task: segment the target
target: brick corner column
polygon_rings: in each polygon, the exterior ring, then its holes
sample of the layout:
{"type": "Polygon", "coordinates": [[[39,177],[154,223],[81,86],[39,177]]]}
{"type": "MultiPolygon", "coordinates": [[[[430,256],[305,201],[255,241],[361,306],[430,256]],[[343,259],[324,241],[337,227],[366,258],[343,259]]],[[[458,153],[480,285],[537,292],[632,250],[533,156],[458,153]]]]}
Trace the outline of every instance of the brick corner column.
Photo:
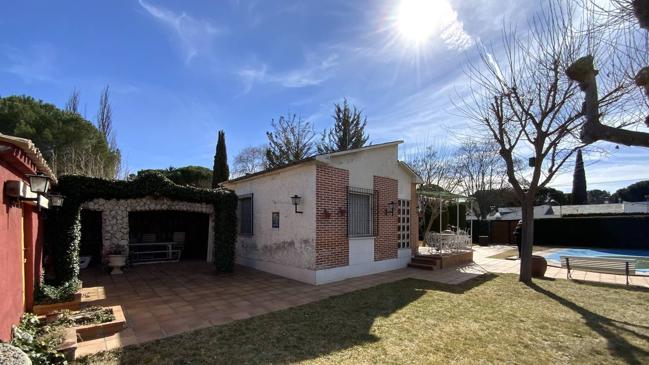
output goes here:
{"type": "Polygon", "coordinates": [[[380,176],[373,176],[373,188],[378,194],[378,231],[375,237],[374,248],[374,261],[380,261],[390,259],[395,259],[398,257],[397,236],[398,214],[392,215],[386,214],[385,210],[390,202],[398,203],[398,180],[380,176]]]}
{"type": "Polygon", "coordinates": [[[345,266],[349,266],[349,240],[347,236],[347,214],[340,214],[339,210],[347,210],[347,191],[349,183],[349,171],[329,166],[317,165],[316,170],[316,225],[315,264],[316,270],[345,266]]]}

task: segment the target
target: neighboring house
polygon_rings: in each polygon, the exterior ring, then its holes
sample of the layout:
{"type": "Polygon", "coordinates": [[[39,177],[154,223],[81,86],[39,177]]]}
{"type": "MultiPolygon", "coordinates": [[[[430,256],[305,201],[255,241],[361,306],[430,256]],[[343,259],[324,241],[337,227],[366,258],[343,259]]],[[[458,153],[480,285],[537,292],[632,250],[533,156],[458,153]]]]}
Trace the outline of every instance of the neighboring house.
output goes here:
{"type": "Polygon", "coordinates": [[[42,216],[39,209],[49,206],[47,199],[31,200],[35,195],[30,191],[28,175],[42,172],[55,182],[56,179],[37,148],[29,140],[0,134],[0,184],[2,191],[0,200],[0,340],[5,341],[10,339],[12,325],[18,323],[22,313],[32,308],[34,289],[40,279],[42,250],[42,216]]]}
{"type": "MultiPolygon", "coordinates": [[[[552,245],[604,246],[612,246],[620,248],[649,248],[649,202],[624,202],[622,203],[582,205],[544,205],[534,207],[535,229],[535,244],[552,245]]],[[[514,244],[513,230],[522,216],[520,207],[504,207],[492,212],[487,216],[488,226],[488,232],[479,232],[480,236],[489,234],[491,243],[514,244]]],[[[470,221],[475,216],[467,216],[470,221]]]]}
{"type": "Polygon", "coordinates": [[[352,150],[319,155],[276,168],[245,176],[226,182],[225,186],[235,191],[239,198],[239,235],[236,249],[237,263],[311,284],[319,284],[406,267],[417,245],[416,185],[422,181],[406,164],[398,160],[398,147],[402,140],[352,150]]]}

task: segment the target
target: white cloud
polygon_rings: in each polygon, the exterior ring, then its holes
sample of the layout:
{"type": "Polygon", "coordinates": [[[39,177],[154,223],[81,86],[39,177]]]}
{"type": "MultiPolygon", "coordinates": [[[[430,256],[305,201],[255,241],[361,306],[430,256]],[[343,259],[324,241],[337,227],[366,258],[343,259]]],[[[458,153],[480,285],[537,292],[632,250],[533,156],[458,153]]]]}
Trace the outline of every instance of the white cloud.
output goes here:
{"type": "Polygon", "coordinates": [[[184,12],[178,13],[172,11],[161,7],[155,6],[143,0],[139,0],[139,4],[146,12],[164,25],[172,30],[177,39],[185,61],[186,63],[190,63],[194,57],[203,52],[210,52],[214,37],[223,31],[208,21],[194,18],[184,12]]]}
{"type": "Polygon", "coordinates": [[[268,71],[268,66],[265,64],[255,67],[249,67],[243,68],[238,71],[238,75],[244,83],[245,87],[244,93],[249,92],[255,83],[268,83],[277,84],[287,88],[297,88],[318,85],[332,76],[331,71],[337,65],[338,55],[334,54],[319,61],[314,55],[308,55],[306,63],[303,67],[286,71],[272,72],[268,71]]]}
{"type": "Polygon", "coordinates": [[[55,49],[49,44],[35,44],[24,50],[11,47],[3,47],[2,52],[3,57],[0,57],[0,69],[4,71],[21,77],[25,82],[30,83],[36,81],[52,81],[54,80],[56,53],[55,49]],[[3,62],[1,58],[6,58],[7,62],[3,62]]]}

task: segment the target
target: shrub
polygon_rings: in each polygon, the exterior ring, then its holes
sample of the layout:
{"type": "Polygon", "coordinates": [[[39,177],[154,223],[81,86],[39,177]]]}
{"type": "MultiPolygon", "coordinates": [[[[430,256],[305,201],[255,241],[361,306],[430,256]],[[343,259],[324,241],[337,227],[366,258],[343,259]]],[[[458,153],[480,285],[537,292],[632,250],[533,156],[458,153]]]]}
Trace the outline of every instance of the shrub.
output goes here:
{"type": "Polygon", "coordinates": [[[42,279],[40,284],[35,293],[35,302],[38,304],[50,304],[71,301],[73,298],[75,293],[80,289],[82,285],[81,281],[76,278],[66,282],[60,286],[56,286],[45,284],[42,279]]]}
{"type": "Polygon", "coordinates": [[[74,313],[68,310],[62,310],[54,312],[56,315],[56,319],[49,324],[52,326],[71,327],[92,324],[97,324],[110,322],[115,320],[115,317],[111,308],[107,308],[99,306],[91,306],[82,309],[74,313]]]}
{"type": "Polygon", "coordinates": [[[67,364],[65,357],[61,352],[57,351],[57,347],[62,343],[64,334],[63,335],[64,328],[61,326],[52,326],[42,323],[35,314],[24,313],[19,325],[13,328],[13,337],[11,344],[19,348],[26,353],[34,365],[48,365],[67,364]]]}

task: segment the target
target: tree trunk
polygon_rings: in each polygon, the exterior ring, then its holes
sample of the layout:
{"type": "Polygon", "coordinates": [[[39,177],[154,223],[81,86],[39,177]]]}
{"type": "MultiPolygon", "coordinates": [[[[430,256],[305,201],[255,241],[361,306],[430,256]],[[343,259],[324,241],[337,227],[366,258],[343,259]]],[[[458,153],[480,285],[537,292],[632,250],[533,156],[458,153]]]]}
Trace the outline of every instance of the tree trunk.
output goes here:
{"type": "Polygon", "coordinates": [[[533,248],[534,228],[534,197],[527,193],[521,203],[523,225],[522,228],[521,255],[521,259],[519,281],[530,285],[532,278],[532,264],[531,266],[533,248]]]}

